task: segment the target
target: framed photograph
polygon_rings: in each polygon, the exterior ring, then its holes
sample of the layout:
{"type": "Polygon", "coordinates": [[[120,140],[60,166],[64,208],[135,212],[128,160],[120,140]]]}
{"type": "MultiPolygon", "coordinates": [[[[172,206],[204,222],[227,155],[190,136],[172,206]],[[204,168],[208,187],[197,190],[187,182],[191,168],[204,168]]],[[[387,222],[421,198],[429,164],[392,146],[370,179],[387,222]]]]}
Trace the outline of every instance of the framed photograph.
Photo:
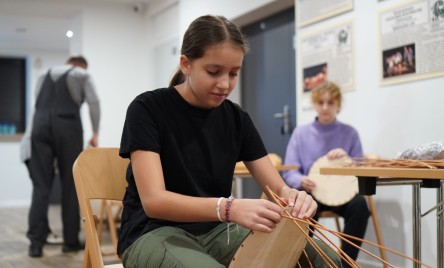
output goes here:
{"type": "Polygon", "coordinates": [[[416,73],[415,54],[415,44],[413,43],[402,46],[385,50],[386,51],[382,51],[383,63],[383,78],[387,78],[416,73]]]}
{"type": "Polygon", "coordinates": [[[297,27],[303,27],[325,19],[336,16],[343,13],[353,10],[353,0],[297,0],[296,4],[297,18],[297,27]]]}
{"type": "Polygon", "coordinates": [[[328,79],[338,85],[342,91],[350,91],[354,89],[354,70],[353,27],[352,20],[329,28],[319,30],[318,32],[311,32],[307,35],[301,35],[298,47],[298,61],[299,59],[298,79],[300,81],[300,87],[304,93],[310,92],[314,87],[328,79]]]}
{"type": "Polygon", "coordinates": [[[317,65],[305,67],[303,70],[303,79],[304,83],[303,86],[303,90],[304,92],[308,92],[318,85],[327,80],[327,63],[322,63],[317,65]]]}
{"type": "Polygon", "coordinates": [[[379,49],[380,70],[379,74],[382,85],[387,85],[415,80],[422,79],[444,75],[444,40],[443,36],[444,28],[444,1],[440,0],[415,0],[381,11],[379,15],[379,49]]]}

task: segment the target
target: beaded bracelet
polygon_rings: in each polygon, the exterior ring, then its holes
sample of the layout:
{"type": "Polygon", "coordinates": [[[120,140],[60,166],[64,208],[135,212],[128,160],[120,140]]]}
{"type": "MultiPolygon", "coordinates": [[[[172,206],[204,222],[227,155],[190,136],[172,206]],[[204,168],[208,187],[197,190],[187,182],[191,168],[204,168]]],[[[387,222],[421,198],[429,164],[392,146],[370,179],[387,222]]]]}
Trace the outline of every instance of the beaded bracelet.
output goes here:
{"type": "Polygon", "coordinates": [[[225,215],[225,219],[226,217],[225,221],[228,223],[232,222],[230,220],[230,212],[232,204],[235,198],[232,196],[231,196],[227,199],[225,207],[226,208],[225,215]]]}
{"type": "Polygon", "coordinates": [[[221,202],[224,197],[220,197],[218,200],[216,208],[216,211],[219,221],[223,222],[222,217],[221,219],[220,212],[221,208],[220,206],[221,202]]]}
{"type": "Polygon", "coordinates": [[[230,239],[230,234],[229,229],[231,221],[230,218],[230,212],[232,204],[235,198],[232,196],[231,196],[227,199],[225,207],[226,208],[225,215],[226,219],[225,220],[227,223],[227,245],[229,245],[230,239]]]}

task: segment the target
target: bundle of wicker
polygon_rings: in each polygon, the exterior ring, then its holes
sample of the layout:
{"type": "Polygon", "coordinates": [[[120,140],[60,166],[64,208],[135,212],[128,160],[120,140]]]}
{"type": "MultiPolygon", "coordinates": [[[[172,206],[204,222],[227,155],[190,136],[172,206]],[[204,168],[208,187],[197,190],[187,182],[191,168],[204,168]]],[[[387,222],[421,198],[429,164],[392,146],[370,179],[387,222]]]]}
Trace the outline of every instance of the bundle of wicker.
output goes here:
{"type": "Polygon", "coordinates": [[[444,159],[436,160],[426,160],[404,159],[359,159],[345,165],[347,166],[354,167],[360,166],[373,167],[390,167],[411,168],[426,168],[433,169],[444,168],[444,159]]]}

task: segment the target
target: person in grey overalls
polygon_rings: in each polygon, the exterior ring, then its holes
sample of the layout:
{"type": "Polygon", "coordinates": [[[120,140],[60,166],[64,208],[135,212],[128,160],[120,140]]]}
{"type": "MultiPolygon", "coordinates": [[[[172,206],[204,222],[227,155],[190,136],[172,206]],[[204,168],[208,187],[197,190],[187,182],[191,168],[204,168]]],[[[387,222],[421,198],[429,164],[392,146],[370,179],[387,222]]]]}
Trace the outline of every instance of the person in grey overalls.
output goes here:
{"type": "Polygon", "coordinates": [[[83,149],[83,131],[80,113],[80,107],[85,100],[88,104],[93,131],[93,136],[89,142],[90,146],[97,146],[98,134],[98,127],[100,119],[100,108],[99,101],[90,75],[86,72],[87,62],[83,57],[71,57],[65,65],[52,68],[39,81],[36,94],[37,98],[35,105],[30,134],[31,148],[32,152],[29,163],[29,168],[33,187],[32,200],[29,215],[29,227],[27,235],[31,242],[28,254],[32,257],[41,257],[43,253],[43,247],[46,242],[48,231],[48,212],[49,202],[54,176],[54,162],[59,172],[61,183],[61,203],[63,230],[63,252],[74,252],[84,248],[84,244],[79,241],[80,223],[80,212],[72,172],[73,163],[83,149]]]}

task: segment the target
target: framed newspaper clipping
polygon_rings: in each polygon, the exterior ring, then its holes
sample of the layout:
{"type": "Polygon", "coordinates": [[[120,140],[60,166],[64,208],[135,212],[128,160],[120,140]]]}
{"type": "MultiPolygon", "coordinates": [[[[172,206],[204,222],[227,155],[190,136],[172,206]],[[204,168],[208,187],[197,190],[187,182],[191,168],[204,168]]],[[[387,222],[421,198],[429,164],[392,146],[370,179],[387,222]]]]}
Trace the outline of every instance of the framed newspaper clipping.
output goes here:
{"type": "Polygon", "coordinates": [[[302,27],[340,14],[353,10],[353,0],[296,0],[297,22],[297,26],[302,27]]]}
{"type": "Polygon", "coordinates": [[[379,45],[380,75],[381,85],[387,85],[415,80],[422,79],[444,75],[444,1],[440,0],[416,0],[407,2],[400,5],[380,12],[379,17],[379,32],[380,40],[379,45]]]}
{"type": "Polygon", "coordinates": [[[327,79],[337,84],[343,92],[354,90],[355,85],[354,70],[354,41],[353,24],[351,20],[344,23],[306,35],[301,35],[299,43],[298,55],[299,63],[298,75],[303,93],[309,93],[313,88],[327,79]]]}

